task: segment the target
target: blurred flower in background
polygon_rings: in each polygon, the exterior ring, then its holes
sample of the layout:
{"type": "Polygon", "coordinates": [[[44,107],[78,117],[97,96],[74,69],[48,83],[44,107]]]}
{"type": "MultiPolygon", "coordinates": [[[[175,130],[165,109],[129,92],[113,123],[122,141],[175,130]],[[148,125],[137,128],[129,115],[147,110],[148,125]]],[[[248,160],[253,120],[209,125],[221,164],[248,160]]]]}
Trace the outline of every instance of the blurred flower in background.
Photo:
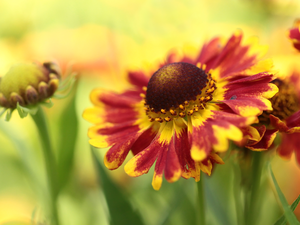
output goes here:
{"type": "Polygon", "coordinates": [[[294,27],[290,29],[288,33],[288,37],[290,38],[293,43],[293,45],[299,52],[300,50],[300,20],[296,20],[294,24],[294,27]]]}
{"type": "MultiPolygon", "coordinates": [[[[226,1],[216,0],[204,2],[194,0],[180,1],[135,0],[121,1],[86,1],[30,0],[26,1],[13,0],[0,2],[0,50],[0,76],[4,76],[13,64],[21,62],[44,61],[55,60],[61,65],[63,74],[71,68],[80,74],[80,79],[75,93],[46,110],[58,164],[60,190],[58,202],[60,224],[109,224],[112,219],[123,218],[124,212],[132,206],[148,224],[195,224],[193,210],[195,205],[194,184],[187,181],[170,185],[166,182],[157,193],[148,187],[152,179],[151,174],[132,179],[125,175],[122,170],[108,172],[108,178],[121,189],[122,194],[109,195],[106,179],[98,184],[97,179],[104,179],[103,170],[100,177],[94,164],[95,158],[91,153],[86,132],[90,124],[81,118],[82,111],[92,105],[89,101],[89,93],[93,88],[102,87],[121,92],[131,86],[126,78],[128,71],[147,71],[155,65],[169,52],[183,49],[182,55],[188,54],[192,58],[196,57],[198,49],[193,48],[215,36],[228,36],[239,27],[246,36],[258,36],[261,44],[269,44],[268,58],[275,56],[274,65],[280,64],[287,54],[293,54],[293,49],[289,40],[286,36],[286,32],[300,12],[299,0],[286,1],[274,0],[269,1],[231,0],[226,1]],[[110,202],[129,198],[126,207],[110,207],[110,202]]],[[[31,219],[36,208],[43,212],[48,206],[44,191],[46,184],[44,165],[37,133],[31,118],[21,119],[14,115],[8,125],[1,117],[0,126],[0,139],[1,143],[0,158],[0,194],[6,200],[0,202],[0,224],[31,219]],[[10,208],[7,202],[21,202],[10,208]]],[[[211,178],[204,176],[207,202],[206,209],[208,222],[212,224],[238,224],[235,214],[227,215],[222,212],[230,211],[235,212],[232,189],[233,169],[228,162],[220,169],[217,165],[211,178]],[[221,218],[214,217],[214,212],[225,216],[221,218]],[[215,187],[222,186],[222,192],[215,187]]],[[[290,205],[299,193],[299,172],[299,168],[293,166],[296,158],[287,163],[275,157],[272,163],[275,174],[290,205]]],[[[282,213],[278,207],[269,208],[267,204],[262,210],[266,216],[262,220],[261,224],[272,224],[282,213]]],[[[264,195],[268,204],[277,205],[272,193],[264,195]]],[[[98,150],[98,159],[102,163],[106,150],[98,150]]],[[[48,221],[47,215],[42,215],[37,223],[48,221]]]]}
{"type": "Polygon", "coordinates": [[[295,72],[288,77],[287,77],[285,82],[279,79],[274,82],[278,87],[280,91],[278,95],[273,99],[274,103],[274,112],[270,114],[270,121],[273,126],[281,132],[281,143],[278,149],[279,154],[283,157],[290,159],[292,154],[294,151],[297,162],[300,166],[300,156],[299,141],[300,135],[296,132],[300,130],[299,122],[300,118],[300,109],[299,105],[300,105],[299,99],[300,95],[298,88],[300,88],[299,83],[299,73],[295,72]]]}

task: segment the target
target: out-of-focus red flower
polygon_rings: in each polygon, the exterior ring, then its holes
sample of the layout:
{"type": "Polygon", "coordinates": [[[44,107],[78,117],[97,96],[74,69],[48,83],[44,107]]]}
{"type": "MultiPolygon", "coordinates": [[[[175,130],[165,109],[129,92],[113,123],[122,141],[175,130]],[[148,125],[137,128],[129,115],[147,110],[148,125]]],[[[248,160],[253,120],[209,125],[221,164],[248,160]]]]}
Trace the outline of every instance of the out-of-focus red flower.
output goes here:
{"type": "Polygon", "coordinates": [[[282,114],[294,111],[295,112],[287,117],[282,117],[279,115],[270,115],[270,122],[275,128],[279,130],[282,138],[280,146],[278,147],[278,151],[279,155],[287,159],[291,158],[292,153],[295,153],[296,160],[300,167],[300,72],[295,72],[289,77],[288,84],[290,92],[284,91],[284,94],[280,90],[280,85],[279,88],[279,94],[281,94],[281,98],[285,101],[284,104],[286,105],[278,105],[282,114]],[[284,95],[286,97],[282,97],[284,95]]]}
{"type": "Polygon", "coordinates": [[[300,51],[300,19],[299,19],[295,21],[293,28],[291,28],[288,32],[288,36],[291,40],[292,41],[295,48],[299,51],[300,51]]]}
{"type": "Polygon", "coordinates": [[[280,156],[287,159],[291,158],[293,151],[295,154],[295,158],[300,166],[300,73],[295,71],[284,79],[280,77],[272,82],[279,88],[279,92],[273,97],[271,99],[273,110],[271,111],[265,111],[259,118],[260,124],[265,124],[258,127],[251,127],[243,132],[248,135],[250,141],[245,145],[250,149],[256,151],[267,150],[270,148],[278,131],[281,137],[281,142],[277,149],[280,156]]]}

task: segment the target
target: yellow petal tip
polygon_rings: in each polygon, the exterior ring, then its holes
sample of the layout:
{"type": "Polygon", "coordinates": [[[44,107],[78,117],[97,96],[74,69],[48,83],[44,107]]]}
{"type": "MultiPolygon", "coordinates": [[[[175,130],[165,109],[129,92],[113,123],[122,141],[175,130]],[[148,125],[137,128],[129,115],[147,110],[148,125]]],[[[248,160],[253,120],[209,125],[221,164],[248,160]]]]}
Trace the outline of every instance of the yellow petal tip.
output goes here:
{"type": "Polygon", "coordinates": [[[203,150],[198,149],[196,146],[192,146],[191,151],[191,155],[192,159],[194,159],[196,161],[201,161],[205,159],[206,157],[207,159],[207,153],[203,150]]]}
{"type": "Polygon", "coordinates": [[[105,148],[109,147],[108,143],[104,140],[94,139],[90,139],[89,142],[89,144],[97,148],[105,148]]]}

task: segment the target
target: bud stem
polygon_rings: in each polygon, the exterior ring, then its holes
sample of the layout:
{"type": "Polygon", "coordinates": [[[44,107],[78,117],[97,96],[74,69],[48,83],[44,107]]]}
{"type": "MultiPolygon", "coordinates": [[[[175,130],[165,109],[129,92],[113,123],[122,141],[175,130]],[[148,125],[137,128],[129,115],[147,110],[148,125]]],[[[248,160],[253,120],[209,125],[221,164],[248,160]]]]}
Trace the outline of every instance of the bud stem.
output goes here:
{"type": "Polygon", "coordinates": [[[35,123],[39,133],[41,141],[43,152],[44,157],[47,176],[50,195],[50,207],[52,219],[52,223],[51,224],[55,225],[59,225],[58,215],[56,203],[57,198],[58,194],[57,185],[56,178],[57,180],[56,173],[56,167],[57,169],[55,158],[53,154],[52,147],[49,134],[48,129],[46,118],[44,113],[41,107],[39,105],[39,107],[36,114],[35,115],[31,115],[35,123]]]}

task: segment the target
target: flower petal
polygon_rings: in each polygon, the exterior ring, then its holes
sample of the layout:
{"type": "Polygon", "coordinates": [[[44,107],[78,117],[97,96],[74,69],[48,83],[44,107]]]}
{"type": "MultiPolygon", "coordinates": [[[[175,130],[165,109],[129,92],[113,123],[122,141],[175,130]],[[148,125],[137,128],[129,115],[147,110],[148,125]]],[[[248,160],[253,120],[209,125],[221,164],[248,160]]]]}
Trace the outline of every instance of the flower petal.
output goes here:
{"type": "Polygon", "coordinates": [[[122,123],[125,121],[129,121],[136,120],[137,117],[139,113],[132,108],[120,108],[104,107],[104,112],[102,116],[102,118],[104,122],[113,123],[122,123]]]}
{"type": "Polygon", "coordinates": [[[91,123],[97,124],[98,123],[102,123],[104,121],[102,117],[103,111],[104,110],[98,107],[94,107],[92,108],[88,108],[84,110],[83,115],[82,115],[84,119],[91,123]]]}
{"type": "Polygon", "coordinates": [[[277,129],[273,129],[271,130],[266,130],[263,135],[261,139],[261,140],[254,144],[249,145],[248,143],[246,146],[246,147],[254,151],[259,151],[268,150],[272,144],[277,134],[278,130],[277,129]]]}
{"type": "Polygon", "coordinates": [[[162,153],[168,146],[169,145],[162,144],[158,141],[159,137],[159,135],[157,135],[150,145],[145,149],[136,155],[126,164],[124,168],[126,173],[131,176],[135,177],[148,173],[149,170],[155,161],[158,155],[162,153]]]}
{"type": "Polygon", "coordinates": [[[199,55],[196,60],[195,63],[196,64],[199,62],[206,65],[208,70],[211,69],[210,63],[212,59],[216,57],[219,53],[221,49],[221,42],[220,38],[215,38],[206,44],[204,44],[201,50],[199,55]]]}
{"type": "Polygon", "coordinates": [[[221,120],[218,124],[214,125],[212,125],[213,131],[217,141],[213,146],[214,150],[218,152],[223,152],[227,150],[228,148],[228,139],[230,139],[234,141],[238,141],[242,140],[243,135],[240,129],[239,129],[235,126],[225,121],[221,122],[221,120]]]}
{"type": "Polygon", "coordinates": [[[289,128],[288,133],[300,132],[300,110],[298,111],[286,119],[286,123],[289,128]]]}
{"type": "Polygon", "coordinates": [[[257,143],[261,140],[265,133],[267,129],[265,129],[267,128],[263,125],[259,126],[250,126],[246,128],[249,133],[246,134],[249,136],[249,137],[247,145],[253,145],[257,143]]]}
{"type": "Polygon", "coordinates": [[[205,159],[208,156],[212,149],[212,145],[217,143],[217,141],[213,133],[212,127],[206,122],[201,126],[193,127],[192,133],[191,131],[189,131],[189,135],[191,135],[192,144],[191,151],[191,156],[193,160],[197,161],[201,161],[205,159]]]}
{"type": "MultiPolygon", "coordinates": [[[[233,35],[232,35],[225,45],[222,50],[218,55],[218,56],[214,61],[210,67],[213,69],[214,68],[220,67],[222,63],[222,65],[229,61],[230,63],[230,55],[231,57],[234,53],[235,49],[237,49],[242,39],[242,35],[240,31],[238,31],[233,35]]],[[[222,77],[227,74],[222,73],[222,77]]]]}
{"type": "Polygon", "coordinates": [[[297,19],[294,24],[293,28],[291,28],[288,32],[288,36],[291,40],[292,41],[295,48],[299,51],[300,51],[300,20],[298,19],[297,19]]]}
{"type": "Polygon", "coordinates": [[[132,108],[121,108],[109,107],[105,106],[103,107],[99,107],[87,108],[83,113],[83,118],[90,122],[95,124],[104,123],[121,123],[125,121],[136,120],[138,114],[139,113],[132,108]]]}
{"type": "Polygon", "coordinates": [[[205,159],[212,152],[212,148],[216,151],[221,152],[226,151],[228,147],[228,139],[236,141],[241,141],[243,137],[241,130],[237,127],[245,127],[249,125],[255,121],[257,117],[250,117],[246,118],[232,113],[225,112],[212,110],[211,117],[206,120],[203,124],[197,124],[197,126],[189,127],[189,131],[191,136],[192,142],[191,154],[192,158],[196,161],[201,161],[205,159]]]}
{"type": "Polygon", "coordinates": [[[282,133],[282,142],[280,146],[279,146],[277,150],[279,155],[283,158],[286,159],[290,159],[292,155],[293,152],[295,152],[296,159],[299,166],[300,166],[300,133],[296,133],[288,134],[282,133]]]}
{"type": "Polygon", "coordinates": [[[109,124],[111,125],[98,125],[89,128],[88,135],[91,139],[90,142],[91,145],[98,148],[102,148],[110,146],[120,141],[121,140],[123,140],[129,136],[129,137],[133,134],[139,132],[139,130],[138,126],[132,126],[129,122],[129,124],[124,123],[124,124],[116,126],[109,124]]]}
{"type": "Polygon", "coordinates": [[[272,106],[270,101],[266,99],[274,96],[278,91],[278,89],[276,85],[268,83],[273,79],[272,76],[264,73],[262,73],[250,77],[248,76],[241,76],[238,78],[232,79],[223,87],[227,90],[224,96],[225,100],[221,101],[229,106],[234,112],[245,117],[250,116],[255,116],[260,114],[264,110],[272,110],[272,106]]]}
{"type": "Polygon", "coordinates": [[[209,159],[213,161],[214,163],[221,164],[225,164],[221,157],[217,154],[216,153],[212,153],[209,155],[209,159]]]}
{"type": "Polygon", "coordinates": [[[121,108],[126,107],[130,107],[134,104],[137,103],[136,99],[131,98],[127,96],[104,90],[104,89],[99,88],[93,90],[90,95],[91,102],[96,106],[101,106],[105,105],[113,107],[121,108]]]}
{"type": "Polygon", "coordinates": [[[136,155],[146,148],[147,147],[148,147],[155,137],[157,133],[157,131],[155,131],[152,127],[143,132],[143,133],[136,141],[132,147],[132,149],[131,149],[133,154],[136,155]]]}
{"type": "Polygon", "coordinates": [[[167,154],[166,163],[164,171],[165,177],[167,181],[171,183],[176,181],[180,178],[182,173],[181,166],[179,162],[178,156],[175,149],[177,146],[175,148],[175,140],[172,140],[170,143],[167,154]]]}
{"type": "Polygon", "coordinates": [[[229,82],[223,87],[227,90],[225,95],[225,99],[228,100],[233,100],[237,98],[244,96],[261,96],[266,98],[270,98],[274,96],[278,91],[278,87],[274,84],[270,83],[269,82],[273,80],[273,76],[266,73],[262,73],[251,76],[240,76],[229,80],[229,82]],[[232,96],[237,96],[233,99],[232,96]]]}
{"type": "Polygon", "coordinates": [[[270,101],[262,97],[257,97],[252,99],[248,97],[241,97],[237,99],[231,100],[227,100],[221,101],[230,107],[235,113],[244,117],[255,116],[260,115],[263,110],[272,110],[272,106],[270,101]]]}
{"type": "Polygon", "coordinates": [[[209,176],[211,175],[211,173],[213,166],[211,161],[207,158],[208,159],[202,160],[204,161],[199,162],[200,169],[209,176]]]}
{"type": "Polygon", "coordinates": [[[221,121],[225,121],[234,125],[238,127],[245,127],[257,121],[257,119],[255,116],[247,117],[242,117],[236,114],[223,111],[213,111],[215,120],[221,121]]]}
{"type": "Polygon", "coordinates": [[[110,148],[106,153],[105,157],[104,158],[104,163],[107,168],[111,170],[117,169],[124,161],[130,150],[132,146],[136,140],[141,134],[141,132],[138,132],[131,135],[127,138],[124,138],[121,143],[117,143],[110,148]]]}
{"type": "Polygon", "coordinates": [[[167,153],[169,152],[167,151],[169,146],[167,145],[165,145],[166,147],[162,149],[160,150],[162,150],[158,156],[155,166],[154,173],[152,181],[152,185],[155,190],[159,190],[162,184],[162,180],[164,169],[166,165],[167,153]]]}
{"type": "Polygon", "coordinates": [[[147,87],[149,79],[150,78],[146,76],[144,72],[140,71],[130,71],[132,72],[128,72],[128,78],[129,82],[139,88],[146,87],[147,87]]]}
{"type": "MultiPolygon", "coordinates": [[[[188,133],[186,127],[182,132],[178,133],[177,132],[175,136],[174,134],[175,150],[176,152],[178,157],[179,163],[181,167],[182,172],[182,176],[187,179],[191,177],[192,176],[191,171],[194,170],[195,170],[195,163],[190,154],[190,149],[191,147],[189,138],[188,133]]],[[[199,172],[200,174],[200,169],[199,172]]]]}
{"type": "Polygon", "coordinates": [[[123,135],[127,133],[129,133],[133,131],[138,131],[139,129],[137,125],[134,125],[134,121],[126,121],[126,122],[119,124],[109,124],[97,125],[89,129],[94,129],[95,135],[112,135],[120,133],[123,135]]]}
{"type": "Polygon", "coordinates": [[[300,34],[299,29],[300,28],[296,27],[292,29],[290,29],[289,34],[289,38],[293,39],[300,40],[300,34]]]}
{"type": "Polygon", "coordinates": [[[297,112],[284,121],[281,120],[277,117],[271,114],[269,115],[270,119],[270,123],[281,132],[290,133],[300,132],[300,124],[299,126],[300,118],[300,111],[297,112]]]}

